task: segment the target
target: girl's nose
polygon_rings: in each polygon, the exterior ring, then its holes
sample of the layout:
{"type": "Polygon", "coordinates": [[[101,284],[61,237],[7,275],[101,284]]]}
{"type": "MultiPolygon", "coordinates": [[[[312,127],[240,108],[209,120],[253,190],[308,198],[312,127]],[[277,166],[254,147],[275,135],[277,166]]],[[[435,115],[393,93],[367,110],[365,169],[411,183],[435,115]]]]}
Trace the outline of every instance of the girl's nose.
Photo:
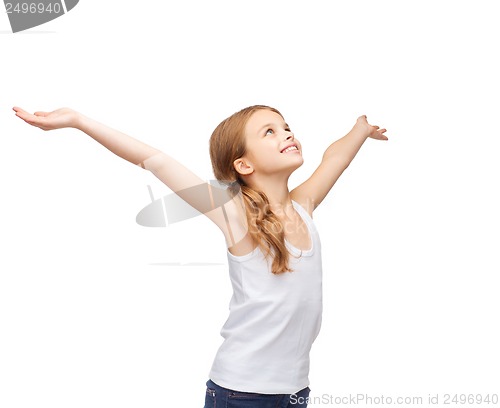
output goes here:
{"type": "Polygon", "coordinates": [[[289,131],[286,132],[286,136],[285,140],[294,140],[294,136],[293,132],[289,131]]]}

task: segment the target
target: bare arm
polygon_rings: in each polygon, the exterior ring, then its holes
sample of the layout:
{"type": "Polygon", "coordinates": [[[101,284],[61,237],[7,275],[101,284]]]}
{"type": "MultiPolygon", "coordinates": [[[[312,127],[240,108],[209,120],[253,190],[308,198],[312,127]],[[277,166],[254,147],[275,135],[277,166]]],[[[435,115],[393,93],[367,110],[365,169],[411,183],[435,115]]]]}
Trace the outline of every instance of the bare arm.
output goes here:
{"type": "Polygon", "coordinates": [[[51,112],[37,112],[31,114],[18,107],[13,107],[16,115],[31,125],[38,127],[44,130],[50,130],[68,127],[78,129],[85,133],[116,155],[134,164],[139,165],[149,158],[162,152],[138,140],[87,117],[80,113],[68,108],[64,108],[51,112]]]}
{"type": "Polygon", "coordinates": [[[381,129],[377,126],[368,125],[365,114],[357,119],[357,121],[353,128],[347,135],[333,143],[328,147],[323,156],[321,163],[309,179],[291,191],[291,197],[296,201],[303,204],[306,208],[310,208],[311,213],[323,200],[344,171],[349,165],[356,155],[368,137],[380,140],[389,140],[384,134],[387,129],[381,129]]]}
{"type": "Polygon", "coordinates": [[[172,190],[176,193],[189,188],[207,183],[176,160],[161,151],[142,142],[117,130],[116,130],[76,112],[75,126],[74,127],[84,132],[116,155],[132,163],[150,171],[172,190]]]}
{"type": "Polygon", "coordinates": [[[47,130],[69,127],[78,129],[85,133],[116,155],[151,172],[189,204],[212,220],[224,233],[228,246],[232,246],[246,235],[245,221],[242,215],[241,206],[236,199],[229,201],[222,207],[214,206],[214,193],[210,184],[196,175],[176,160],[159,150],[119,131],[109,127],[68,108],[64,108],[51,112],[37,112],[31,114],[15,106],[16,115],[31,125],[47,130]]]}

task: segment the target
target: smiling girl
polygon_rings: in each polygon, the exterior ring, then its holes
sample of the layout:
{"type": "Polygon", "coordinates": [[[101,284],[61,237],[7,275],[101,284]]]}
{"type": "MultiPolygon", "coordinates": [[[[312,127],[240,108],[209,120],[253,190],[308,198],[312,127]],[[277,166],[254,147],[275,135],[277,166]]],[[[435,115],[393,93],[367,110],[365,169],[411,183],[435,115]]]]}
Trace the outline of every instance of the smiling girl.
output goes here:
{"type": "Polygon", "coordinates": [[[215,206],[213,187],[166,154],[131,137],[97,122],[69,108],[31,114],[20,108],[14,107],[16,115],[31,125],[47,130],[68,127],[79,129],[120,157],[151,172],[189,204],[203,213],[220,228],[226,239],[229,272],[233,290],[229,316],[221,331],[224,341],[217,352],[206,384],[205,407],[261,408],[266,407],[306,407],[309,394],[309,355],[311,347],[320,330],[322,311],[322,280],[321,243],[312,217],[315,210],[353,159],[367,138],[386,140],[385,129],[370,125],[365,116],[360,116],[350,132],[327,148],[318,167],[306,181],[289,192],[288,183],[290,175],[303,164],[302,147],[279,110],[263,105],[255,105],[235,113],[219,124],[210,138],[210,155],[215,178],[228,186],[228,198],[223,205],[215,206]],[[205,184],[207,193],[184,194],[189,188],[205,184]]]}

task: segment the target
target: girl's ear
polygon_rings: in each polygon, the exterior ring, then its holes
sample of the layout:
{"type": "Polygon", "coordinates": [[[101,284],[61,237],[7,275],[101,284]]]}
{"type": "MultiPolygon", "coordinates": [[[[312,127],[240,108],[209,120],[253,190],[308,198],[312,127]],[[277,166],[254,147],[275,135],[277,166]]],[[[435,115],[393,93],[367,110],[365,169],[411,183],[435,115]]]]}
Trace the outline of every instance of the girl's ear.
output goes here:
{"type": "Polygon", "coordinates": [[[236,171],[241,175],[250,175],[254,170],[251,164],[246,161],[245,159],[241,158],[237,159],[233,162],[233,165],[236,171]]]}

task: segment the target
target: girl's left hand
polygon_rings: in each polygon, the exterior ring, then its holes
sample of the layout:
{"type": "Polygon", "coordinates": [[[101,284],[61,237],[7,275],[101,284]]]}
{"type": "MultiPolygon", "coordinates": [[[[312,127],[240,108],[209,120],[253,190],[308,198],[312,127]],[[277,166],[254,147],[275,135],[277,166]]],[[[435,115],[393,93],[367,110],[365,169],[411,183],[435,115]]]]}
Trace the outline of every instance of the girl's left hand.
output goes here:
{"type": "Polygon", "coordinates": [[[355,129],[357,127],[361,129],[365,132],[368,137],[379,140],[389,140],[384,134],[387,130],[385,128],[381,129],[377,126],[370,125],[367,121],[367,115],[363,115],[358,117],[357,121],[355,125],[355,129]]]}

